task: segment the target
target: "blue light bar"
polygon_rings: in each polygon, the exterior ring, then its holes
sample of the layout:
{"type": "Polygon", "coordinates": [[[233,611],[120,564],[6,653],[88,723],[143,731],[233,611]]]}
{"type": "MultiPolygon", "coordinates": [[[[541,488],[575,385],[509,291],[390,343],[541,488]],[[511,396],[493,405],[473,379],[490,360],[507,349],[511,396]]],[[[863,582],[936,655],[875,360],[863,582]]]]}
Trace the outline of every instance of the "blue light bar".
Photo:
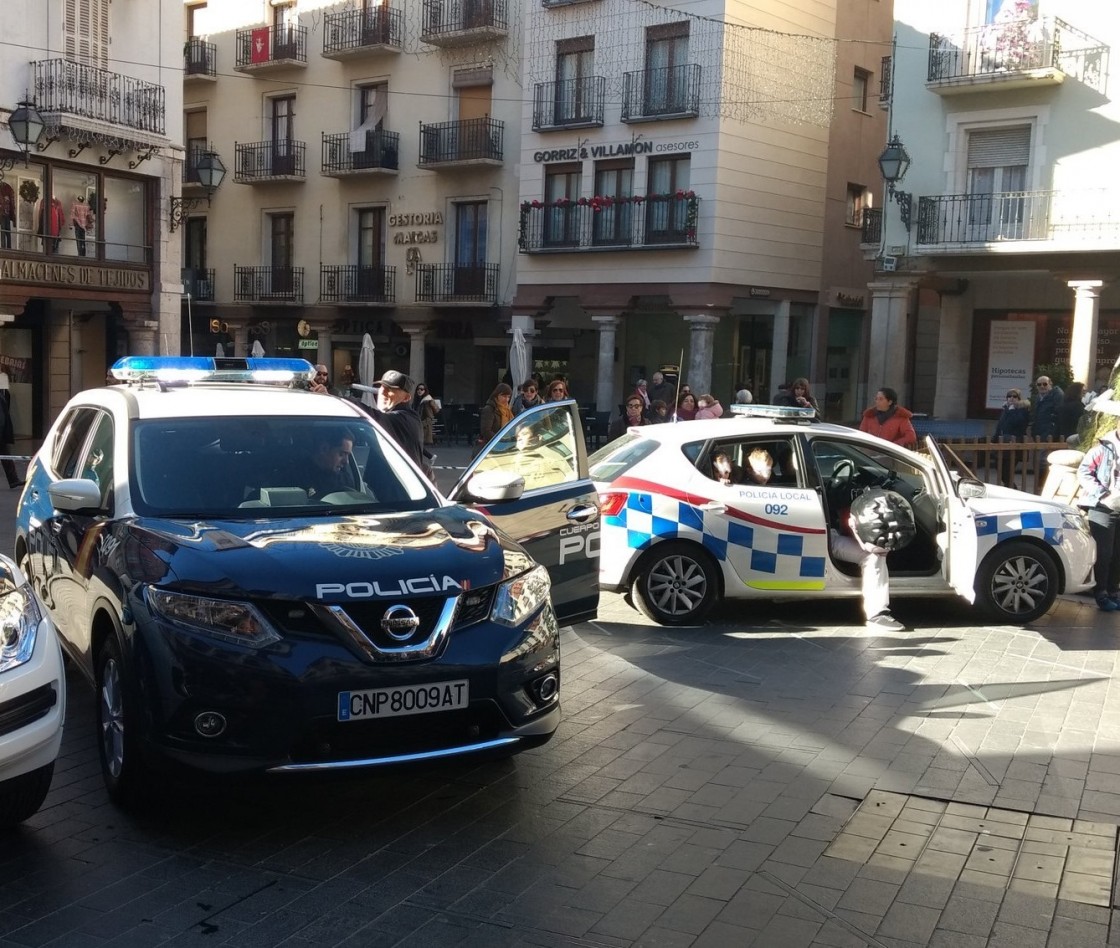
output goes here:
{"type": "Polygon", "coordinates": [[[731,404],[730,409],[731,413],[738,417],[748,417],[795,421],[811,419],[816,416],[816,410],[811,407],[765,405],[750,403],[752,404],[731,404]]]}
{"type": "Polygon", "coordinates": [[[232,358],[197,356],[126,356],[118,360],[110,370],[113,377],[120,381],[153,380],[167,382],[190,382],[207,381],[288,383],[299,379],[312,380],[315,375],[315,368],[303,358],[232,358]]]}

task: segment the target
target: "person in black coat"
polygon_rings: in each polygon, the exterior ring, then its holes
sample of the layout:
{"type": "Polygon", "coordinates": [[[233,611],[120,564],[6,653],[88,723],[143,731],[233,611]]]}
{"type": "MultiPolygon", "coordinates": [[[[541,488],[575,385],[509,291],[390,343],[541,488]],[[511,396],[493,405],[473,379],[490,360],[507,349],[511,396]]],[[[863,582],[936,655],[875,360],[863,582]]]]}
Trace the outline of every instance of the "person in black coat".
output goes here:
{"type": "Polygon", "coordinates": [[[1043,441],[1053,441],[1058,437],[1058,410],[1061,403],[1063,394],[1061,389],[1054,386],[1051,379],[1046,376],[1040,376],[1035,383],[1037,393],[1034,403],[1031,424],[1031,429],[1034,436],[1043,441]]]}
{"type": "Polygon", "coordinates": [[[389,369],[373,386],[377,391],[377,408],[358,404],[367,413],[381,426],[418,466],[427,471],[430,466],[426,464],[422,444],[422,425],[420,417],[408,404],[414,389],[413,380],[403,373],[389,369]]]}
{"type": "Polygon", "coordinates": [[[1065,391],[1062,401],[1058,409],[1057,426],[1057,434],[1059,439],[1067,439],[1078,434],[1080,421],[1086,409],[1083,400],[1085,385],[1080,382],[1072,382],[1065,391]]]}
{"type": "MultiPolygon", "coordinates": [[[[1006,400],[997,423],[993,437],[995,441],[1010,442],[1022,442],[1026,435],[1030,419],[1029,403],[1023,402],[1019,388],[1012,388],[1007,393],[1006,400]]],[[[1001,480],[1004,486],[1009,486],[1012,474],[1011,452],[1001,452],[1001,480]]]]}

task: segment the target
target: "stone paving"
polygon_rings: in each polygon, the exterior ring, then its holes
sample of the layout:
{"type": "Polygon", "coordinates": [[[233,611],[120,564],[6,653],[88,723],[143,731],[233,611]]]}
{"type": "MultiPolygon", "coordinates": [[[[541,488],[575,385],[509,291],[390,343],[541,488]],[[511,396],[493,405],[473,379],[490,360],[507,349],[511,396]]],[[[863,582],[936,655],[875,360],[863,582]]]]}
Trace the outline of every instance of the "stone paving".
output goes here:
{"type": "Polygon", "coordinates": [[[895,610],[914,631],[884,634],[864,631],[854,602],[726,608],[701,629],[653,628],[619,597],[605,595],[599,619],[564,632],[564,721],[552,743],[506,762],[460,763],[397,774],[177,786],[153,811],[133,816],[114,809],[103,793],[94,742],[91,688],[72,675],[66,737],[47,805],[25,828],[0,840],[0,946],[447,946],[973,946],[1099,946],[1120,943],[1112,884],[1120,809],[1120,696],[1113,684],[1120,615],[1103,615],[1082,599],[1066,598],[1034,628],[984,627],[970,610],[948,602],[904,601],[895,610]]]}

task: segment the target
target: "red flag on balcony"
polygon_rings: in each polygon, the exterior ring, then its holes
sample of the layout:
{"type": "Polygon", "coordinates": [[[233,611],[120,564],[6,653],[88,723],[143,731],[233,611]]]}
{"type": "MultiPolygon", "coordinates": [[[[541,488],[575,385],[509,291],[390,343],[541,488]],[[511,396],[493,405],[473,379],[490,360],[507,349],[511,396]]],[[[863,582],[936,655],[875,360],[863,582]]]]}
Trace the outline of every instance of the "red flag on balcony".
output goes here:
{"type": "Polygon", "coordinates": [[[251,30],[251,63],[261,63],[268,62],[270,58],[269,27],[262,27],[251,30]]]}

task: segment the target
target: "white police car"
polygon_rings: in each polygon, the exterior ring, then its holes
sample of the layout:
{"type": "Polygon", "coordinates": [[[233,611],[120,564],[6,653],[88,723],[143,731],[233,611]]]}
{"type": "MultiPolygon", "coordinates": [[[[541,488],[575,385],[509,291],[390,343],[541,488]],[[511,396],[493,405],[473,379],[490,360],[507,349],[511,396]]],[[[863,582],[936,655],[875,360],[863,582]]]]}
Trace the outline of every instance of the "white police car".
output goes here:
{"type": "Polygon", "coordinates": [[[601,507],[600,588],[629,593],[643,614],[665,625],[696,623],[720,599],[807,599],[861,596],[858,568],[832,558],[828,538],[858,491],[881,486],[904,496],[912,505],[917,525],[916,539],[888,556],[891,597],[959,595],[980,606],[995,622],[1026,623],[1048,611],[1059,592],[1080,592],[1090,587],[1094,548],[1083,518],[1075,508],[1017,491],[982,483],[955,457],[928,437],[923,455],[846,427],[811,422],[812,410],[742,406],[747,417],[638,427],[594,454],[591,461],[601,507]],[[766,451],[773,462],[773,475],[764,485],[739,476],[738,483],[723,484],[713,477],[716,455],[726,453],[737,474],[746,470],[752,450],[766,451]]]}
{"type": "MultiPolygon", "coordinates": [[[[303,360],[130,357],[111,370],[121,384],[81,392],[65,406],[30,466],[17,517],[16,556],[55,622],[64,648],[97,691],[97,732],[103,775],[112,799],[128,804],[147,794],[154,766],[180,765],[216,774],[346,770],[487,753],[511,753],[548,741],[560,721],[559,623],[595,616],[597,560],[567,537],[575,525],[595,524],[598,514],[577,407],[571,402],[548,404],[519,417],[519,426],[549,431],[543,474],[533,482],[499,469],[485,470],[455,488],[460,504],[442,497],[361,405],[301,388],[315,371],[303,360]]],[[[481,468],[516,446],[498,438],[476,462],[481,468]]]]}
{"type": "Polygon", "coordinates": [[[50,787],[54,765],[61,744],[65,714],[66,692],[62,655],[53,624],[15,564],[7,556],[0,556],[0,831],[31,817],[41,806],[50,787]]]}

